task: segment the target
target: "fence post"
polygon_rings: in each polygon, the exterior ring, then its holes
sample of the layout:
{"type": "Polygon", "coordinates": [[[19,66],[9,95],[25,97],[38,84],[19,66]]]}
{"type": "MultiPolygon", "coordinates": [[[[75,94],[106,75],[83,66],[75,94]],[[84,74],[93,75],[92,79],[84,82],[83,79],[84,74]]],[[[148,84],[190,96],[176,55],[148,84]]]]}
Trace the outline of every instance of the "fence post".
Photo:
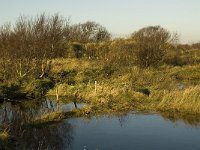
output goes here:
{"type": "Polygon", "coordinates": [[[59,93],[58,89],[58,85],[56,85],[56,97],[57,109],[58,112],[59,108],[59,94],[58,91],[59,93]]]}
{"type": "Polygon", "coordinates": [[[97,81],[95,81],[95,93],[97,93],[97,81]]]}

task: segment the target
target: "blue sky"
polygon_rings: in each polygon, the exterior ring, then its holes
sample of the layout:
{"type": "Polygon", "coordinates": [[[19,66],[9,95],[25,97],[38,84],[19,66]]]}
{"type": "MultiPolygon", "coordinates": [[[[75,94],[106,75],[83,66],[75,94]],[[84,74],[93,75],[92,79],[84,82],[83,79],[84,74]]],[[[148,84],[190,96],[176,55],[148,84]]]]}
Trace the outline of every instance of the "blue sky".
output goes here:
{"type": "Polygon", "coordinates": [[[59,14],[65,17],[70,17],[72,23],[84,22],[89,20],[91,21],[95,21],[105,26],[112,34],[120,36],[127,35],[143,27],[151,25],[160,25],[165,28],[173,32],[177,32],[180,36],[181,42],[185,43],[200,42],[200,0],[0,0],[0,25],[4,24],[6,22],[13,22],[21,15],[30,16],[34,16],[41,13],[45,12],[48,14],[60,13],[59,14]]]}

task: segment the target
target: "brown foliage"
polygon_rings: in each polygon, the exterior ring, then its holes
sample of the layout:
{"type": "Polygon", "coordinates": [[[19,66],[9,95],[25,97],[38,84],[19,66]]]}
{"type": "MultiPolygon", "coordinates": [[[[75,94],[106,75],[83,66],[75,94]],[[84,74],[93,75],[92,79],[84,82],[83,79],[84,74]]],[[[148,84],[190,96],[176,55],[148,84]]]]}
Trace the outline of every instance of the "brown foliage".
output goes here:
{"type": "Polygon", "coordinates": [[[136,55],[138,63],[141,67],[144,67],[155,66],[162,62],[164,57],[166,53],[166,50],[170,48],[171,44],[175,41],[177,36],[173,35],[165,29],[159,26],[150,26],[141,29],[133,34],[132,37],[135,41],[137,44],[137,53],[136,55]]]}

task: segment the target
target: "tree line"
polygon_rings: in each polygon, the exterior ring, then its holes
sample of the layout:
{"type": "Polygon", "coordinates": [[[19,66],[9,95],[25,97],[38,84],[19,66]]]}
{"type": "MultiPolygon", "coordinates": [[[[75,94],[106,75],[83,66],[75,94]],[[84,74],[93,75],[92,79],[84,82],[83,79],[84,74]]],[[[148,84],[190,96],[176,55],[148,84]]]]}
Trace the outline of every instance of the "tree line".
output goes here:
{"type": "Polygon", "coordinates": [[[20,17],[13,26],[10,24],[6,24],[0,27],[0,61],[1,79],[5,80],[12,77],[23,77],[29,74],[35,74],[40,77],[43,77],[48,70],[51,64],[51,59],[62,57],[65,57],[67,54],[67,50],[69,46],[69,43],[76,42],[86,43],[87,42],[96,42],[108,40],[110,39],[110,35],[106,29],[102,26],[94,22],[88,22],[81,24],[70,25],[70,21],[61,17],[57,14],[52,16],[47,16],[44,14],[33,18],[20,17]]]}
{"type": "MultiPolygon", "coordinates": [[[[75,24],[71,24],[69,20],[62,17],[57,14],[49,16],[42,14],[33,18],[20,17],[14,25],[6,24],[0,27],[0,80],[8,80],[11,78],[20,78],[31,75],[41,78],[47,74],[51,67],[51,63],[52,59],[63,57],[63,58],[72,57],[103,60],[102,62],[114,65],[120,65],[124,66],[131,65],[138,65],[141,67],[157,66],[165,61],[178,61],[179,54],[177,48],[182,49],[183,45],[177,45],[178,36],[159,26],[151,26],[143,28],[135,32],[128,38],[112,39],[111,35],[107,29],[98,23],[90,21],[83,23],[75,24]],[[166,58],[168,54],[173,54],[173,59],[171,55],[169,55],[171,58],[166,58]]],[[[199,44],[193,45],[193,46],[198,48],[199,44]]]]}

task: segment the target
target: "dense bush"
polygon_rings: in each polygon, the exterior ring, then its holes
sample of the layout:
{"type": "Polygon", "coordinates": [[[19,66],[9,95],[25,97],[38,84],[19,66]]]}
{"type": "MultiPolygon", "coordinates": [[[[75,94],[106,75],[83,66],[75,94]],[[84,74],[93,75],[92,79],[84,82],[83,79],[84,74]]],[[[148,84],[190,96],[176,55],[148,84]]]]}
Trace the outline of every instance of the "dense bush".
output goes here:
{"type": "Polygon", "coordinates": [[[28,82],[26,86],[25,84],[25,91],[27,95],[27,97],[33,98],[40,97],[45,95],[49,89],[53,88],[54,85],[52,81],[48,79],[32,79],[29,83],[28,82]]]}
{"type": "Polygon", "coordinates": [[[136,42],[137,46],[137,51],[136,55],[138,64],[142,67],[156,66],[160,64],[163,60],[165,56],[166,52],[169,48],[172,42],[176,39],[170,32],[163,28],[159,26],[150,26],[141,29],[133,34],[132,37],[136,42]]]}
{"type": "Polygon", "coordinates": [[[70,56],[77,58],[82,58],[84,55],[85,51],[84,46],[80,43],[74,42],[76,43],[72,43],[70,47],[70,54],[71,52],[70,56]]]}
{"type": "Polygon", "coordinates": [[[74,85],[76,81],[75,82],[75,78],[77,74],[77,70],[61,70],[63,71],[59,71],[58,73],[51,73],[50,78],[50,79],[56,83],[67,83],[69,85],[74,85]]]}
{"type": "Polygon", "coordinates": [[[116,66],[122,67],[125,66],[130,66],[134,64],[136,60],[135,57],[135,53],[136,47],[135,42],[131,39],[115,39],[117,40],[113,40],[109,46],[109,50],[106,55],[107,62],[116,66]]]}

